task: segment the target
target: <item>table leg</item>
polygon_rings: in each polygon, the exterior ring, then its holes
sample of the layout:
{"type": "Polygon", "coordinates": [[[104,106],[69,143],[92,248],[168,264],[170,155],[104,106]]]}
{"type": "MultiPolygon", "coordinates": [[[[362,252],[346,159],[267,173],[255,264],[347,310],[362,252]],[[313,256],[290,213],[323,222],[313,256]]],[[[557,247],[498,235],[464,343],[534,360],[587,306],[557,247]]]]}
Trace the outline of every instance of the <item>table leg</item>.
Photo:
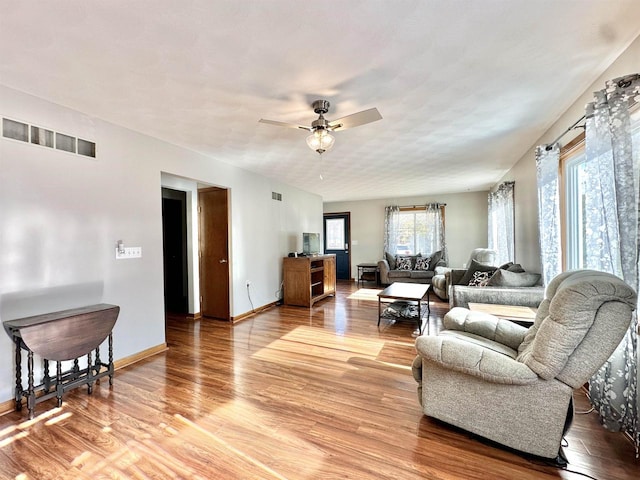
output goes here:
{"type": "Polygon", "coordinates": [[[93,376],[92,355],[90,351],[87,355],[87,386],[88,384],[87,390],[88,394],[92,394],[93,386],[93,376]]]}
{"type": "Polygon", "coordinates": [[[62,366],[59,360],[56,364],[56,390],[57,406],[60,407],[62,406],[63,382],[62,384],[62,366]]]}
{"type": "Polygon", "coordinates": [[[28,382],[27,401],[27,405],[29,412],[29,418],[32,419],[34,418],[35,403],[34,377],[33,371],[34,365],[33,352],[30,350],[28,350],[28,359],[27,363],[28,367],[28,382]]]}
{"type": "Polygon", "coordinates": [[[48,393],[51,387],[51,380],[49,372],[49,360],[45,359],[44,360],[44,376],[43,381],[44,393],[48,393]]]}
{"type": "Polygon", "coordinates": [[[378,319],[377,326],[381,325],[380,324],[381,316],[381,299],[382,298],[378,297],[378,319]]]}
{"type": "Polygon", "coordinates": [[[110,372],[109,377],[109,385],[113,385],[114,368],[113,361],[113,342],[112,333],[110,333],[108,339],[108,344],[109,372],[110,372]]]}
{"type": "Polygon", "coordinates": [[[22,387],[21,366],[21,341],[19,337],[15,337],[15,349],[16,347],[15,356],[16,379],[15,396],[15,406],[17,411],[20,411],[22,407],[22,403],[23,391],[22,387]]]}

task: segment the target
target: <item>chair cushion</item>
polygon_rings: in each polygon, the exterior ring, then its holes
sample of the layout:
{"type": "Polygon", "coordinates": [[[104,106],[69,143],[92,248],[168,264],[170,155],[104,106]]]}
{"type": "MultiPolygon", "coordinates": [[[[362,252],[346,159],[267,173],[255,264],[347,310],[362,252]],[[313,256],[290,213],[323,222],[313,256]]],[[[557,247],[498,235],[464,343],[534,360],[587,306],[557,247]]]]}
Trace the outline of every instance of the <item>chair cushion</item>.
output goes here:
{"type": "Polygon", "coordinates": [[[489,286],[520,287],[531,287],[536,285],[539,283],[541,276],[540,274],[524,272],[517,272],[501,269],[497,269],[488,282],[489,286]]]}
{"type": "Polygon", "coordinates": [[[410,272],[410,278],[421,279],[429,279],[433,277],[434,273],[433,271],[428,271],[414,270],[410,272]]]}
{"type": "Polygon", "coordinates": [[[411,271],[407,270],[389,270],[388,275],[389,279],[408,278],[410,278],[411,274],[411,271]]]}

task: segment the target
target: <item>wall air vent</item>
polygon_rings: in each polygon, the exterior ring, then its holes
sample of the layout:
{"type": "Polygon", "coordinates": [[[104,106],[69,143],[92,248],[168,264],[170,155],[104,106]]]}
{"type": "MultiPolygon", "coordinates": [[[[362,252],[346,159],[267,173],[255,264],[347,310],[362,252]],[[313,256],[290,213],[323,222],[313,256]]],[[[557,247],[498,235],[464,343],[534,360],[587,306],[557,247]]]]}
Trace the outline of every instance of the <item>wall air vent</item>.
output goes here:
{"type": "Polygon", "coordinates": [[[282,193],[272,192],[272,198],[273,200],[282,201],[282,193]]]}
{"type": "Polygon", "coordinates": [[[94,158],[96,157],[96,144],[93,142],[40,127],[11,119],[2,118],[2,136],[11,139],[46,147],[94,158]]]}

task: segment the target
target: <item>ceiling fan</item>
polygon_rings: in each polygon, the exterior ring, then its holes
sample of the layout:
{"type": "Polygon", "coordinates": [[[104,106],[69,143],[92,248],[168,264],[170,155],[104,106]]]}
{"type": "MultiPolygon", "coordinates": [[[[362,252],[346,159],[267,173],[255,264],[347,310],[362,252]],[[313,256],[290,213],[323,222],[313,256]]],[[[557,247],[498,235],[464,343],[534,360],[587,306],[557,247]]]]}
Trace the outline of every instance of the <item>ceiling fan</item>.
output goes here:
{"type": "Polygon", "coordinates": [[[349,115],[335,120],[329,121],[323,117],[329,111],[330,103],[326,100],[317,100],[312,103],[312,107],[315,113],[319,114],[319,118],[313,121],[311,127],[264,119],[260,119],[259,122],[273,125],[306,130],[313,133],[306,138],[309,147],[320,154],[332,149],[335,139],[330,133],[336,131],[351,128],[373,122],[382,119],[382,117],[376,108],[373,108],[349,115]]]}

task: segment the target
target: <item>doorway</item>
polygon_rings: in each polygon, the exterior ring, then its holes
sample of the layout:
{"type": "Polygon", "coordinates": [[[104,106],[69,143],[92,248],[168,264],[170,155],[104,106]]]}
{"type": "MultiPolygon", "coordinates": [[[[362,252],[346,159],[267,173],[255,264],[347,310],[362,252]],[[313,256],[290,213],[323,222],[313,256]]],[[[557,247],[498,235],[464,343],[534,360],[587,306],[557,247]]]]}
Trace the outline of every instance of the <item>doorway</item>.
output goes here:
{"type": "Polygon", "coordinates": [[[200,291],[201,316],[230,321],[229,289],[228,223],[229,219],[228,206],[228,189],[214,187],[198,189],[199,252],[200,291]]]}
{"type": "Polygon", "coordinates": [[[163,243],[164,291],[165,312],[184,314],[188,312],[188,276],[187,253],[187,223],[186,192],[162,187],[162,221],[163,243]]]}
{"type": "Polygon", "coordinates": [[[350,211],[343,213],[334,213],[324,214],[324,252],[327,254],[335,254],[336,258],[336,278],[342,280],[351,280],[350,238],[350,211]]]}

